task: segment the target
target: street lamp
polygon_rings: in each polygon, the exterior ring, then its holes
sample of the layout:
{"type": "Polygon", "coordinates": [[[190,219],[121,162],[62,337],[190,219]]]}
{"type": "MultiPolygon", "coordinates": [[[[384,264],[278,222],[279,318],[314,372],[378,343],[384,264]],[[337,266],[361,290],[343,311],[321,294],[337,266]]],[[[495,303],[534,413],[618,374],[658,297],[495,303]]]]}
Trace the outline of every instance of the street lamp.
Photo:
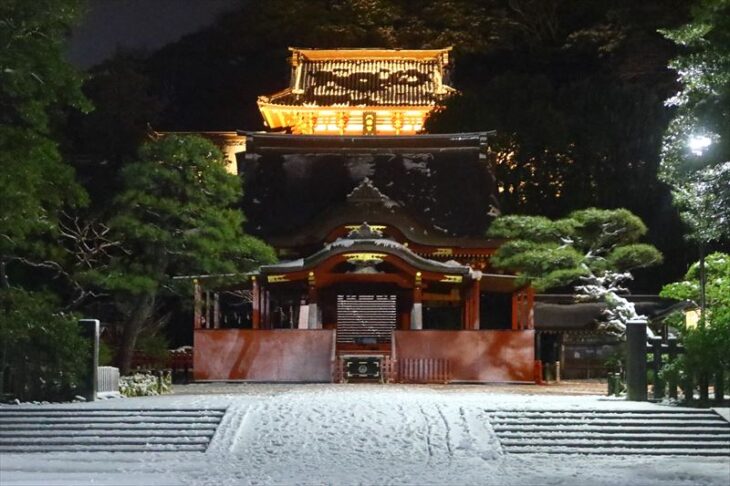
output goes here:
{"type": "MultiPolygon", "coordinates": [[[[699,270],[700,290],[700,311],[699,322],[700,326],[704,326],[705,321],[706,299],[706,285],[705,262],[705,243],[701,234],[698,239],[699,253],[699,262],[700,266],[699,270]]],[[[689,150],[696,156],[700,157],[709,148],[712,143],[712,139],[706,135],[698,134],[690,136],[687,143],[689,150]]]]}
{"type": "Polygon", "coordinates": [[[705,135],[691,135],[688,141],[688,147],[693,154],[697,156],[701,156],[704,152],[712,143],[712,139],[705,135]]]}

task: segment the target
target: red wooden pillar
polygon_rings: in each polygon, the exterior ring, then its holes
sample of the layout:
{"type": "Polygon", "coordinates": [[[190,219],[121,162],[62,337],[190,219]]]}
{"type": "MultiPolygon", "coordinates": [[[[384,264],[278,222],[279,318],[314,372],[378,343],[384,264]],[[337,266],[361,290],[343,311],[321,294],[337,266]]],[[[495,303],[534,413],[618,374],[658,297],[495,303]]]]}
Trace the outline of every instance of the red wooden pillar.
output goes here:
{"type": "Polygon", "coordinates": [[[261,291],[258,280],[254,275],[252,278],[251,276],[252,286],[252,329],[259,329],[261,326],[261,318],[260,299],[260,295],[261,291]]]}
{"type": "Polygon", "coordinates": [[[527,329],[534,329],[534,304],[535,292],[534,288],[530,287],[527,290],[527,329]]]}
{"type": "Polygon", "coordinates": [[[519,299],[520,291],[517,291],[512,294],[512,330],[519,330],[519,299]]]}
{"type": "Polygon", "coordinates": [[[201,328],[202,322],[202,292],[199,280],[197,279],[193,279],[194,301],[194,328],[197,329],[201,328]]]}

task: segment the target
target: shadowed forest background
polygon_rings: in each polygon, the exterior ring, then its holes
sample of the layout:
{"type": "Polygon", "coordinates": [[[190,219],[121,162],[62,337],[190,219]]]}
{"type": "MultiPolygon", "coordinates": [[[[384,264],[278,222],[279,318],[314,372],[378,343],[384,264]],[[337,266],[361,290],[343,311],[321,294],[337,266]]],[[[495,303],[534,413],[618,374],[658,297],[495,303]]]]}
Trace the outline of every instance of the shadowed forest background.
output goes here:
{"type": "Polygon", "coordinates": [[[657,31],[686,23],[691,2],[666,0],[634,1],[384,1],[275,1],[247,2],[198,33],[192,34],[155,52],[123,52],[91,69],[84,91],[96,107],[94,112],[69,123],[67,152],[73,153],[77,170],[97,207],[104,207],[106,195],[113,194],[118,169],[131,158],[151,127],[159,131],[258,130],[263,128],[255,98],[286,87],[289,78],[288,47],[381,47],[426,48],[454,46],[450,84],[460,91],[426,125],[430,133],[497,130],[489,156],[498,180],[503,213],[560,216],[574,209],[592,206],[609,208],[626,207],[647,222],[650,241],[665,254],[664,266],[638,273],[633,288],[636,293],[656,292],[661,284],[681,276],[695,256],[691,246],[682,239],[682,226],[666,186],[656,179],[661,140],[672,112],[663,102],[677,91],[676,73],[666,68],[677,47],[657,31]]]}

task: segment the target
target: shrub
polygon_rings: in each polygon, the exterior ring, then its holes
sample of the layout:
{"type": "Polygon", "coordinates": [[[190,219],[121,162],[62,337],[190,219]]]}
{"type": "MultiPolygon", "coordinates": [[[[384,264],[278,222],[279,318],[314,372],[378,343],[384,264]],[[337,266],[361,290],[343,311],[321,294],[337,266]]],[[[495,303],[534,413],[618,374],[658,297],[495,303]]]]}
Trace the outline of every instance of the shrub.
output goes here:
{"type": "Polygon", "coordinates": [[[149,372],[138,372],[131,375],[120,377],[119,390],[121,394],[128,397],[143,396],[152,396],[170,392],[172,387],[171,373],[165,373],[161,377],[149,372]]]}
{"type": "Polygon", "coordinates": [[[89,344],[80,336],[77,319],[73,316],[56,312],[56,300],[53,295],[45,293],[36,293],[15,289],[1,289],[0,294],[0,368],[7,377],[4,381],[9,384],[8,393],[22,400],[64,400],[72,397],[83,374],[90,349],[89,344]]]}

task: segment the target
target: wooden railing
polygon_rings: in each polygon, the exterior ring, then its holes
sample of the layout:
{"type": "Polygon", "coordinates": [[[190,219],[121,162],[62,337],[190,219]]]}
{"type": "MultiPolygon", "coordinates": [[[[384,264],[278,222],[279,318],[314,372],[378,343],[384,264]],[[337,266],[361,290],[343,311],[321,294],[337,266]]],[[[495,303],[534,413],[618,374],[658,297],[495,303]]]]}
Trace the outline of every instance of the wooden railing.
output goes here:
{"type": "Polygon", "coordinates": [[[119,369],[115,367],[105,366],[97,367],[97,393],[102,394],[111,394],[119,392],[119,369]]]}
{"type": "Polygon", "coordinates": [[[449,359],[427,358],[416,358],[414,359],[401,359],[397,362],[398,376],[398,381],[402,383],[448,383],[451,379],[451,367],[449,359]]]}

